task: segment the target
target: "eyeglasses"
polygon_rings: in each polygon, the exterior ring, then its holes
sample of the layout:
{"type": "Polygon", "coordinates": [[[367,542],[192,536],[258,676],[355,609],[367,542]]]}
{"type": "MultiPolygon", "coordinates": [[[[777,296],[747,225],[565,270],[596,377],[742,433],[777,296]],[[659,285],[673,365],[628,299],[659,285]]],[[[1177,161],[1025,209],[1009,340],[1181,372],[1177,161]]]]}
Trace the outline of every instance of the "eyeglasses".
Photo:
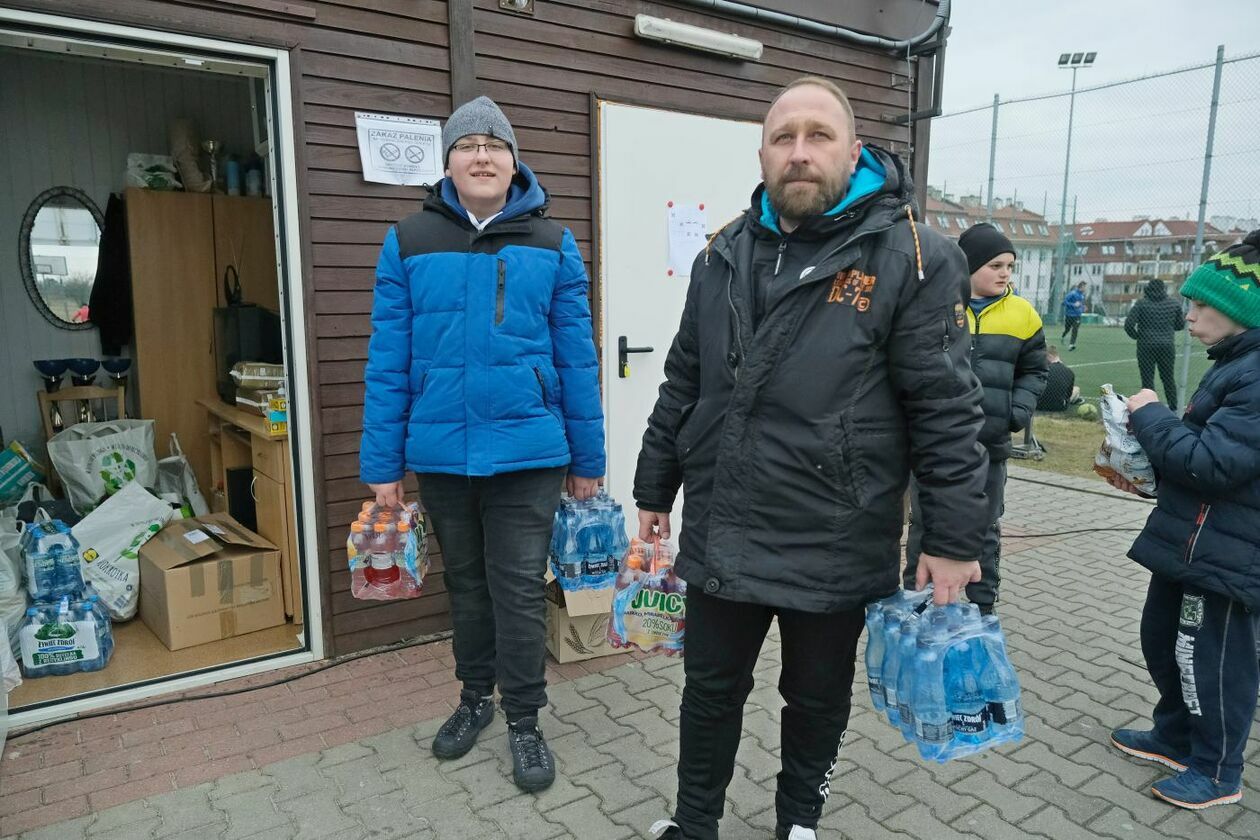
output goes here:
{"type": "Polygon", "coordinates": [[[492,140],[484,143],[462,142],[457,143],[452,146],[452,150],[462,155],[469,155],[476,154],[479,149],[485,148],[487,153],[492,155],[505,153],[510,151],[510,146],[506,142],[499,140],[492,140]]]}

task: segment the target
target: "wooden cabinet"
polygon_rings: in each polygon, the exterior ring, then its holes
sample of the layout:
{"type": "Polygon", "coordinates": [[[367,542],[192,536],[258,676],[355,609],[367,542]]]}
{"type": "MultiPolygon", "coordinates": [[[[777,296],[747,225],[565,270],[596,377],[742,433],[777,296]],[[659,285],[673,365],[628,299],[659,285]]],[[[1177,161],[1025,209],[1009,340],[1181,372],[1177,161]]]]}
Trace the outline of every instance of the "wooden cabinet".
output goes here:
{"type": "Polygon", "coordinates": [[[214,484],[209,480],[210,444],[206,437],[205,414],[197,401],[216,398],[213,308],[225,304],[222,280],[229,265],[237,265],[245,300],[278,311],[279,296],[271,200],[263,198],[127,189],[126,204],[132,280],[135,356],[133,377],[139,417],[154,420],[158,455],[165,454],[169,434],[176,433],[208,499],[214,484]]]}
{"type": "Polygon", "coordinates": [[[210,399],[201,401],[200,407],[203,412],[203,428],[208,419],[207,438],[210,458],[209,483],[215,488],[227,488],[226,470],[250,467],[253,477],[250,488],[255,508],[257,533],[279,547],[285,612],[296,623],[302,623],[300,553],[298,549],[289,444],[286,436],[271,436],[263,418],[210,399]]]}

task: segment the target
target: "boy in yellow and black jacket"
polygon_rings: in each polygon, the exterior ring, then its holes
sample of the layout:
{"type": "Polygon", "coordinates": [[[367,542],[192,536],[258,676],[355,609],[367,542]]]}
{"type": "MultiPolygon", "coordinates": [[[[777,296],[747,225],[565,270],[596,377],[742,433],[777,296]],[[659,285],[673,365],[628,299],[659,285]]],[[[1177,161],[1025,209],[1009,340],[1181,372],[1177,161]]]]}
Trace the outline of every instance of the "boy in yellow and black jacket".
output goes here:
{"type": "MultiPolygon", "coordinates": [[[[957,242],[967,258],[971,274],[969,306],[957,316],[966,318],[972,337],[971,359],[973,371],[982,384],[985,422],[979,438],[989,453],[989,468],[986,486],[990,523],[981,560],[982,580],[967,587],[968,598],[985,612],[991,612],[997,598],[1000,579],[1000,517],[1002,513],[1007,460],[1011,452],[1011,435],[1027,427],[1047,380],[1049,367],[1041,318],[1030,303],[1016,294],[1010,282],[1017,254],[1009,239],[990,224],[980,223],[965,231],[957,242]]],[[[906,552],[907,563],[903,578],[906,588],[913,588],[922,534],[917,489],[911,484],[911,523],[906,552]]]]}

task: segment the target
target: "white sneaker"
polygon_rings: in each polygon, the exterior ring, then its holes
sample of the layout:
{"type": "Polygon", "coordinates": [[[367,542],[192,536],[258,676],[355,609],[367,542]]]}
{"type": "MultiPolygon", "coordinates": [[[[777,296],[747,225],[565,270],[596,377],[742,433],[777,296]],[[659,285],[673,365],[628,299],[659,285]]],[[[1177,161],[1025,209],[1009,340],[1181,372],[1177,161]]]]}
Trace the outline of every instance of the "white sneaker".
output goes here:
{"type": "Polygon", "coordinates": [[[805,828],[795,824],[788,836],[788,840],[817,840],[817,835],[814,829],[805,828]]]}

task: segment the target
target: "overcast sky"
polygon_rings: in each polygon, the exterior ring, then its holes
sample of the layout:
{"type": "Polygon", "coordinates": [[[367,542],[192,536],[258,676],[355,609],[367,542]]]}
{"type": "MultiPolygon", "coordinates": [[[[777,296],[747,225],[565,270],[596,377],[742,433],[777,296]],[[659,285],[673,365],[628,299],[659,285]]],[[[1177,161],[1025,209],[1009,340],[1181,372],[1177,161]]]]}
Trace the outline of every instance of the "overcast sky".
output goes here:
{"type": "MultiPolygon", "coordinates": [[[[1260,52],[1260,0],[954,0],[945,72],[944,113],[933,123],[930,183],[957,195],[982,192],[987,186],[993,94],[1005,100],[1068,91],[1072,74],[1055,66],[1060,52],[1098,51],[1094,68],[1078,71],[1078,89],[1214,61],[1217,44],[1224,42],[1227,58],[1260,52]],[[979,105],[982,111],[949,116],[979,105]]],[[[1208,68],[1076,96],[1068,216],[1076,199],[1078,220],[1123,219],[1142,215],[1196,217],[1214,71],[1208,68]]],[[[1015,195],[1029,207],[1058,221],[1069,101],[1065,96],[1031,103],[1014,103],[1000,107],[994,193],[1001,198],[1015,195]]],[[[1260,208],[1260,57],[1224,65],[1208,211],[1212,215],[1258,216],[1260,208]]]]}

